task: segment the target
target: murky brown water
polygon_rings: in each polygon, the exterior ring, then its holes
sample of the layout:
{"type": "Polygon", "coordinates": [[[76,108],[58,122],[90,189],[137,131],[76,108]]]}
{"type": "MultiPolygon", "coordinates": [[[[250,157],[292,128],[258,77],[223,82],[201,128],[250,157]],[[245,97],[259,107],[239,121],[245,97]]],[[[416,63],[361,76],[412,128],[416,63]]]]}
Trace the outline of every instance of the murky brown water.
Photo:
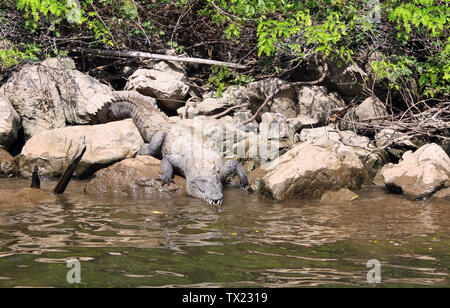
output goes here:
{"type": "MultiPolygon", "coordinates": [[[[31,286],[94,287],[187,286],[261,287],[310,286],[376,286],[367,282],[366,275],[370,269],[365,265],[370,258],[381,261],[381,286],[450,286],[449,272],[450,260],[450,203],[443,201],[409,201],[400,196],[386,194],[382,189],[372,188],[359,192],[361,199],[345,204],[324,204],[317,201],[292,201],[277,203],[231,188],[225,189],[225,200],[221,209],[189,197],[171,197],[164,200],[133,200],[99,198],[83,194],[84,182],[71,182],[65,195],[59,196],[38,192],[24,192],[30,181],[14,179],[0,179],[0,287],[31,286]],[[77,257],[81,262],[81,285],[68,284],[66,261],[77,257]]],[[[43,190],[50,190],[54,183],[43,181],[43,190]]]]}

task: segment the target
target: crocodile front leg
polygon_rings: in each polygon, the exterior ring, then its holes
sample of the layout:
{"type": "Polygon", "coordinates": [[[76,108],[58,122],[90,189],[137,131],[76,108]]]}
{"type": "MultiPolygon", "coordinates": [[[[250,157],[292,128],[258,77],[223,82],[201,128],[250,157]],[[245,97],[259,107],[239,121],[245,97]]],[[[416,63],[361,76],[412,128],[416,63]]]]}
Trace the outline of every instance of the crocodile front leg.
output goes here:
{"type": "Polygon", "coordinates": [[[160,167],[161,173],[161,177],[157,179],[162,181],[162,186],[166,185],[170,186],[170,183],[175,183],[173,179],[173,168],[171,164],[167,158],[163,158],[161,161],[160,167]]]}
{"type": "Polygon", "coordinates": [[[242,166],[238,161],[234,160],[227,160],[223,165],[220,174],[221,182],[224,183],[225,181],[231,174],[236,173],[238,176],[240,180],[241,188],[245,190],[247,188],[248,184],[248,179],[246,175],[245,171],[242,166]]]}
{"type": "Polygon", "coordinates": [[[137,155],[142,155],[155,156],[161,153],[161,150],[165,140],[167,133],[165,132],[158,132],[152,136],[150,143],[145,143],[137,153],[137,155]]]}

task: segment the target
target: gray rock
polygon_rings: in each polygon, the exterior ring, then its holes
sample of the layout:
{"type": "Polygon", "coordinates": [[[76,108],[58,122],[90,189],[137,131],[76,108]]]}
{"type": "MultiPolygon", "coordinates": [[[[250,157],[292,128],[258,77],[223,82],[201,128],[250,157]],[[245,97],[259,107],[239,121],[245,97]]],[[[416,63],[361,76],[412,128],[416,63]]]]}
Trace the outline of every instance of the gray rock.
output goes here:
{"type": "Polygon", "coordinates": [[[372,123],[377,121],[377,119],[384,118],[389,115],[386,110],[384,104],[375,97],[368,97],[360,104],[355,108],[347,113],[344,118],[340,123],[340,128],[344,130],[347,129],[359,130],[363,130],[367,128],[367,126],[363,124],[357,124],[361,122],[364,123],[372,123]],[[372,119],[370,122],[367,120],[372,119]]]}
{"type": "Polygon", "coordinates": [[[293,118],[287,119],[288,124],[293,128],[295,133],[301,132],[300,131],[304,128],[312,128],[316,127],[319,123],[317,119],[314,119],[308,116],[300,115],[295,118],[293,118]]]}
{"type": "Polygon", "coordinates": [[[125,87],[126,90],[135,90],[143,95],[155,97],[163,108],[174,111],[184,105],[184,100],[189,90],[189,86],[185,82],[186,78],[184,72],[181,72],[164,62],[160,62],[151,69],[140,69],[134,72],[127,83],[125,87]]]}
{"type": "Polygon", "coordinates": [[[307,116],[317,121],[321,125],[326,125],[329,121],[330,117],[338,111],[346,107],[344,100],[335,92],[329,92],[324,86],[304,86],[299,89],[298,95],[299,109],[298,115],[307,116]]]}
{"type": "MultiPolygon", "coordinates": [[[[287,84],[287,82],[276,78],[272,78],[250,83],[246,85],[247,95],[249,98],[249,108],[254,114],[268,96],[277,91],[283,85],[287,84]]],[[[287,118],[295,118],[297,115],[297,94],[294,88],[288,90],[279,92],[268,105],[263,108],[262,113],[265,112],[279,113],[283,115],[287,118]]],[[[257,120],[260,121],[260,114],[257,120]]]]}
{"type": "Polygon", "coordinates": [[[16,140],[18,136],[18,132],[20,124],[20,119],[17,113],[9,102],[7,98],[0,94],[0,148],[8,149],[16,140]]]}
{"type": "Polygon", "coordinates": [[[285,138],[290,140],[294,140],[294,130],[288,123],[286,118],[282,114],[276,113],[270,113],[266,112],[261,115],[261,122],[259,125],[259,133],[265,136],[268,140],[277,139],[281,139],[285,138]]]}
{"type": "Polygon", "coordinates": [[[91,77],[74,70],[74,62],[70,59],[60,59],[52,58],[37,64],[24,66],[21,70],[13,75],[0,89],[0,93],[6,96],[21,118],[26,140],[38,133],[46,130],[65,127],[66,123],[71,124],[93,124],[106,121],[106,109],[104,104],[112,99],[111,93],[112,89],[100,83],[91,77]]]}
{"type": "Polygon", "coordinates": [[[382,129],[376,133],[375,138],[375,143],[377,147],[385,147],[386,151],[391,155],[399,160],[401,159],[404,153],[410,150],[414,151],[418,149],[419,145],[412,141],[410,137],[403,133],[399,129],[395,129],[385,128],[387,129],[382,129]]]}
{"type": "Polygon", "coordinates": [[[258,125],[256,121],[257,120],[254,120],[246,125],[242,125],[242,122],[243,123],[252,117],[253,115],[250,111],[246,110],[244,111],[238,111],[234,113],[232,122],[235,127],[246,132],[251,132],[256,134],[258,131],[258,125]]]}
{"type": "MultiPolygon", "coordinates": [[[[228,88],[223,92],[221,97],[217,97],[216,92],[209,92],[204,95],[202,101],[197,102],[193,101],[187,102],[185,106],[181,107],[177,110],[178,115],[183,116],[185,113],[187,119],[192,119],[198,116],[210,116],[215,115],[225,110],[230,107],[248,103],[249,99],[243,87],[238,87],[234,86],[228,88]]],[[[247,110],[244,106],[241,110],[247,110]]],[[[234,112],[238,112],[238,110],[234,112]]]]}

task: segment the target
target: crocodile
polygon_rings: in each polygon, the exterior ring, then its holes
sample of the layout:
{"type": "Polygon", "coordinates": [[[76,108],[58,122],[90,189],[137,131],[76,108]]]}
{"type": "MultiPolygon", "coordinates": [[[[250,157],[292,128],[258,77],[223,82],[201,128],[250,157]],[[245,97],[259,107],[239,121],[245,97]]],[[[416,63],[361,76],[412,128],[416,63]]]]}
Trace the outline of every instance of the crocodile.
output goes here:
{"type": "Polygon", "coordinates": [[[132,118],[145,142],[141,149],[137,153],[137,155],[147,155],[157,157],[162,157],[160,166],[162,186],[173,183],[174,172],[179,172],[186,180],[186,193],[191,196],[202,199],[212,205],[221,205],[223,201],[223,186],[227,178],[234,173],[240,178],[241,189],[246,190],[248,186],[248,179],[242,166],[237,160],[228,160],[224,162],[213,141],[207,138],[187,124],[184,120],[173,122],[163,112],[159,110],[154,101],[142,95],[131,92],[117,92],[114,99],[108,107],[114,119],[132,118]]]}

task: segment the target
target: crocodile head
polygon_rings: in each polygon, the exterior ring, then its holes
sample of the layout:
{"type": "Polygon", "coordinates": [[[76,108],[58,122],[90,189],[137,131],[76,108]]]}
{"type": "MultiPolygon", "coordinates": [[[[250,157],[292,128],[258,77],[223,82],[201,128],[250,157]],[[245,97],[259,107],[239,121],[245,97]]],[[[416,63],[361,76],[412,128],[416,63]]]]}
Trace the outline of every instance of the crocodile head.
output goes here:
{"type": "Polygon", "coordinates": [[[206,201],[212,205],[221,205],[223,201],[223,197],[222,190],[223,187],[221,182],[216,175],[199,175],[187,180],[186,187],[186,193],[194,197],[202,199],[206,201]]]}

